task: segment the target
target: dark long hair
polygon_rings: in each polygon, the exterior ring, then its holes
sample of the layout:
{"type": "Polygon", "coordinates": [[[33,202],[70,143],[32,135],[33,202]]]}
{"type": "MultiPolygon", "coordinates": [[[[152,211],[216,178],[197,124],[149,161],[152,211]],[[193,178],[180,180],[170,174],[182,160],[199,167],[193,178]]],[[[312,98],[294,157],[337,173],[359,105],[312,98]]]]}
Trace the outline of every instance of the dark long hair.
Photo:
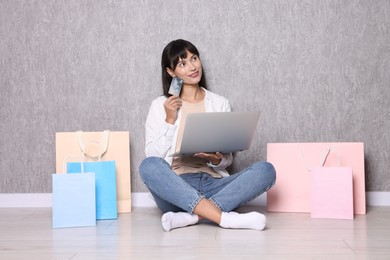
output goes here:
{"type": "MultiPolygon", "coordinates": [[[[168,91],[172,80],[172,78],[167,71],[167,67],[174,71],[180,59],[185,59],[187,55],[187,51],[200,57],[199,52],[193,44],[185,40],[179,39],[171,42],[164,48],[162,55],[161,65],[162,69],[162,80],[163,92],[166,97],[169,97],[168,91]]],[[[202,76],[199,85],[207,89],[205,74],[204,70],[202,65],[202,76]]]]}

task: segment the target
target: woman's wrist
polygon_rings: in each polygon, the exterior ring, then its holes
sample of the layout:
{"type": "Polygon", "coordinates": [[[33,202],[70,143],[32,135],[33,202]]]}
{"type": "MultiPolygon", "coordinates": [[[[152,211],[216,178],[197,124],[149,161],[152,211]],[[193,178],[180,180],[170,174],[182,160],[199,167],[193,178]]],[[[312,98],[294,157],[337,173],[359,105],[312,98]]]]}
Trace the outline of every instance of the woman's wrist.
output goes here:
{"type": "Polygon", "coordinates": [[[212,163],[214,165],[219,165],[221,163],[221,159],[217,160],[218,161],[215,160],[209,162],[212,163]]]}
{"type": "Polygon", "coordinates": [[[174,119],[166,118],[165,121],[169,124],[174,125],[176,120],[174,119]]]}
{"type": "Polygon", "coordinates": [[[220,164],[222,160],[222,156],[223,156],[221,153],[217,152],[217,154],[216,152],[214,156],[210,162],[214,165],[218,165],[220,164]]]}

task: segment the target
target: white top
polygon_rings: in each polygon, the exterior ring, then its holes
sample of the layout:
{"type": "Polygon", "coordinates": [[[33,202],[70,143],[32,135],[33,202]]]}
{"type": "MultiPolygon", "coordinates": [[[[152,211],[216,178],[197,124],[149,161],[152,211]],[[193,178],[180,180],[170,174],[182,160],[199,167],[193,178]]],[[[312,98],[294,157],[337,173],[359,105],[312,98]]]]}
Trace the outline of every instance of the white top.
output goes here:
{"type": "MultiPolygon", "coordinates": [[[[145,135],[145,153],[147,157],[154,156],[164,158],[171,166],[173,158],[168,156],[169,155],[175,152],[177,137],[180,123],[181,111],[179,110],[178,118],[173,126],[165,121],[166,115],[165,110],[163,105],[167,97],[161,96],[153,100],[146,120],[145,135]]],[[[205,92],[205,108],[206,112],[230,112],[231,110],[229,101],[225,98],[221,96],[202,88],[205,92]]],[[[207,164],[222,176],[228,176],[226,168],[232,164],[233,160],[232,154],[225,154],[222,159],[219,165],[207,164]]]]}

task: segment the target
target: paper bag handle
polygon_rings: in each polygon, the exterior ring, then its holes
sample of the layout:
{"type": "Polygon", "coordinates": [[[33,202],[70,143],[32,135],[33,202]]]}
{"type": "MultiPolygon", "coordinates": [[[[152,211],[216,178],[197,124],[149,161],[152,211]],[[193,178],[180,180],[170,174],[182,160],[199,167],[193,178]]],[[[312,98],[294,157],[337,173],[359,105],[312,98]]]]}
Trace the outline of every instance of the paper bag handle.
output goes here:
{"type": "MultiPolygon", "coordinates": [[[[335,151],[337,153],[338,165],[339,168],[341,164],[340,155],[337,150],[336,148],[329,146],[324,150],[320,156],[320,167],[323,167],[327,159],[329,154],[330,154],[331,150],[335,151]]],[[[313,170],[307,166],[303,151],[302,150],[300,146],[300,152],[303,163],[304,166],[307,171],[310,172],[313,170]]]]}
{"type": "MultiPolygon", "coordinates": [[[[62,164],[63,164],[62,170],[63,168],[63,173],[67,174],[67,162],[71,161],[69,160],[71,159],[75,159],[80,160],[80,156],[67,156],[69,157],[65,157],[62,164]]],[[[82,162],[80,163],[81,165],[81,173],[84,173],[84,169],[85,155],[83,155],[82,158],[82,162]]]]}
{"type": "Polygon", "coordinates": [[[100,161],[101,157],[107,152],[108,146],[110,130],[104,130],[102,133],[101,141],[99,142],[95,141],[91,141],[86,144],[85,145],[84,139],[84,135],[83,131],[77,131],[76,133],[79,146],[84,155],[94,159],[100,161]],[[87,144],[91,142],[94,142],[99,144],[99,154],[96,156],[88,154],[86,151],[87,144]]]}

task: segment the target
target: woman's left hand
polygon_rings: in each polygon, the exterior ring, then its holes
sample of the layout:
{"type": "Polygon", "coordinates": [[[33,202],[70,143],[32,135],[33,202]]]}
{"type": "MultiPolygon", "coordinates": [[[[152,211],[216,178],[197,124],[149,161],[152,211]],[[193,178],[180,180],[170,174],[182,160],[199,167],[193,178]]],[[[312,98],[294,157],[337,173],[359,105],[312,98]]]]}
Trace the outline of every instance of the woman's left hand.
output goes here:
{"type": "Polygon", "coordinates": [[[218,152],[214,153],[197,153],[193,155],[194,157],[206,159],[207,160],[213,164],[216,165],[220,164],[220,163],[222,159],[222,153],[218,152]]]}

